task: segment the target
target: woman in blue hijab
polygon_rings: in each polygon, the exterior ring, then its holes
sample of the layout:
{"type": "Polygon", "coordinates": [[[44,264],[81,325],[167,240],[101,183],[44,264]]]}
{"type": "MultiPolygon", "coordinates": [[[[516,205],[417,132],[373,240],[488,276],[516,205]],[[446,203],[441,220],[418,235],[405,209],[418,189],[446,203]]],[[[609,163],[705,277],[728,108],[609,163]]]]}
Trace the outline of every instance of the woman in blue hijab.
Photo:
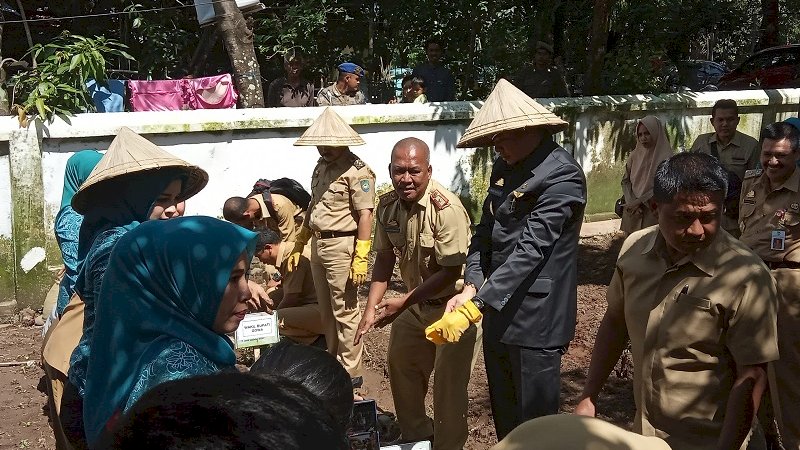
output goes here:
{"type": "Polygon", "coordinates": [[[64,178],[64,184],[60,209],[55,218],[54,227],[56,240],[61,250],[65,271],[64,276],[60,282],[55,317],[60,317],[74,291],[74,288],[78,273],[78,268],[81,262],[78,258],[78,236],[83,217],[72,208],[71,203],[72,198],[100,160],[103,155],[95,150],[82,150],[71,156],[67,161],[64,178]]]}
{"type": "Polygon", "coordinates": [[[117,416],[132,406],[148,389],[167,381],[216,372],[234,366],[236,357],[231,342],[224,334],[235,331],[247,311],[247,302],[251,296],[245,275],[255,248],[256,234],[236,225],[213,218],[197,216],[142,224],[119,239],[112,253],[100,291],[84,400],[84,425],[88,442],[93,445],[106,427],[112,425],[117,416]]]}
{"type": "Polygon", "coordinates": [[[84,216],[79,235],[78,260],[82,262],[74,289],[84,303],[82,335],[69,360],[68,379],[61,401],[61,421],[66,435],[73,445],[80,447],[83,441],[82,402],[95,318],[95,306],[111,251],[119,238],[146,220],[160,218],[164,208],[175,208],[177,203],[190,197],[202,189],[209,179],[206,172],[170,154],[127,128],[122,128],[104,156],[72,199],[72,207],[84,216]]]}

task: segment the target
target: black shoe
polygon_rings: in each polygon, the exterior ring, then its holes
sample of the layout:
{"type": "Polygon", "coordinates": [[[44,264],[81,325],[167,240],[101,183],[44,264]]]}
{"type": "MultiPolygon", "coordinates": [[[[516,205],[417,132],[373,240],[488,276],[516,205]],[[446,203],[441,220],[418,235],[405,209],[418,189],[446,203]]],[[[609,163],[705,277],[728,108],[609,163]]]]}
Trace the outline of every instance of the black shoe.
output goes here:
{"type": "Polygon", "coordinates": [[[351,380],[353,388],[356,389],[361,388],[363,384],[363,379],[362,375],[357,377],[352,377],[351,380]]]}

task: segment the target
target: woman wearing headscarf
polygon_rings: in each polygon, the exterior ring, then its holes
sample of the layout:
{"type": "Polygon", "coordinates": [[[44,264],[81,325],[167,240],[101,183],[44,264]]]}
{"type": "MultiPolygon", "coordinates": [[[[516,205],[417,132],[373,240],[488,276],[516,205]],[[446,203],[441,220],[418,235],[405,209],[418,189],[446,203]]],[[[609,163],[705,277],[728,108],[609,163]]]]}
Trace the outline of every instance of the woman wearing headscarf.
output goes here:
{"type": "Polygon", "coordinates": [[[90,445],[94,444],[106,426],[110,427],[117,416],[127,410],[149,389],[167,381],[217,372],[234,367],[236,358],[231,341],[224,334],[235,331],[248,309],[246,303],[251,297],[245,274],[255,249],[256,234],[236,225],[213,218],[197,216],[166,221],[154,221],[143,224],[120,238],[111,255],[97,304],[97,315],[87,376],[84,415],[86,435],[90,445]]]}
{"type": "Polygon", "coordinates": [[[649,204],[653,191],[654,176],[658,165],[673,154],[662,122],[654,116],[646,116],[637,122],[636,130],[637,142],[636,146],[629,156],[622,181],[622,187],[625,201],[623,211],[621,228],[625,233],[629,234],[646,227],[657,224],[657,216],[649,204]]]}
{"type": "Polygon", "coordinates": [[[166,152],[146,139],[123,126],[104,156],[72,199],[72,208],[85,215],[79,234],[78,259],[83,261],[76,281],[75,290],[83,304],[82,336],[70,356],[68,366],[68,381],[65,385],[61,402],[61,424],[68,439],[79,448],[83,440],[82,400],[95,320],[95,308],[110,253],[119,238],[142,222],[173,214],[177,204],[200,191],[207,184],[208,177],[206,172],[166,152]]]}
{"type": "Polygon", "coordinates": [[[82,150],[71,156],[67,161],[65,170],[63,190],[60,209],[55,218],[54,229],[56,240],[60,248],[65,270],[64,275],[60,283],[56,308],[56,318],[61,315],[73,293],[80,263],[77,253],[79,232],[83,217],[72,208],[71,203],[72,198],[103,156],[96,150],[82,150]]]}

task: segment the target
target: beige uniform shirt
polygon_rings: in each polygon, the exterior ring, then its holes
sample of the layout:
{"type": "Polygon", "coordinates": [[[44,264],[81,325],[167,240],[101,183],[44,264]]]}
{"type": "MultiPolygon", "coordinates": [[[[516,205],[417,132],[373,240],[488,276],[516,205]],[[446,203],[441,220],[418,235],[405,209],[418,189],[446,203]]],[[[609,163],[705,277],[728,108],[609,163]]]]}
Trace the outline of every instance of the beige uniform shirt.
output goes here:
{"type": "Polygon", "coordinates": [[[288,269],[288,260],[294,246],[294,242],[281,242],[279,245],[277,259],[279,270],[282,276],[281,284],[276,290],[269,293],[270,297],[277,302],[282,301],[285,296],[290,294],[294,294],[298,300],[296,304],[298,306],[317,303],[316,293],[310,265],[310,246],[306,245],[296,268],[290,272],[288,269]]]}
{"type": "Polygon", "coordinates": [[[366,98],[362,91],[357,91],[353,96],[340,92],[336,87],[335,83],[320,90],[317,97],[317,104],[320,106],[346,106],[351,105],[366,104],[366,98]]]}
{"type": "Polygon", "coordinates": [[[800,170],[795,169],[792,175],[780,186],[770,191],[767,177],[760,169],[751,171],[746,175],[742,186],[739,215],[739,222],[742,233],[740,239],[765,261],[776,262],[784,261],[800,262],[800,170]],[[784,250],[779,249],[778,243],[773,241],[773,231],[781,231],[785,232],[784,250]]]}
{"type": "MultiPolygon", "coordinates": [[[[745,171],[755,169],[759,163],[760,151],[759,143],[755,138],[737,131],[727,145],[723,146],[717,143],[717,150],[719,154],[720,163],[728,170],[736,174],[740,181],[744,179],[745,171]]],[[[712,154],[711,149],[711,142],[717,142],[716,133],[706,133],[697,137],[690,150],[708,154],[712,154]]]]}
{"type": "MultiPolygon", "coordinates": [[[[375,251],[394,251],[399,260],[401,276],[409,290],[416,288],[426,279],[446,266],[462,266],[466,261],[466,256],[470,238],[470,220],[459,198],[434,180],[430,180],[425,193],[418,202],[408,206],[401,201],[394,190],[381,195],[376,215],[377,219],[373,247],[375,251]]],[[[445,287],[432,298],[451,296],[460,291],[462,283],[458,281],[452,285],[445,287]]]]}
{"type": "Polygon", "coordinates": [[[275,214],[272,216],[264,201],[261,193],[250,197],[258,202],[261,210],[262,218],[255,221],[256,228],[269,228],[279,233],[283,242],[290,241],[294,241],[302,225],[302,209],[288,198],[282,195],[271,193],[272,204],[275,214]]]}
{"type": "Polygon", "coordinates": [[[634,394],[637,410],[633,430],[644,435],[664,438],[674,449],[714,448],[720,434],[728,397],[734,381],[736,365],[754,365],[776,360],[778,356],[776,329],[777,294],[770,273],[761,261],[743,244],[721,229],[710,246],[673,264],[666,255],[666,243],[655,225],[632,234],[623,245],[607,295],[609,311],[624,315],[631,344],[634,369],[634,394]]]}
{"type": "Polygon", "coordinates": [[[336,160],[329,163],[320,157],[313,173],[311,190],[312,198],[309,208],[308,220],[310,229],[314,231],[324,231],[347,232],[356,230],[358,221],[358,211],[365,209],[375,209],[375,174],[369,167],[349,150],[336,160]]]}

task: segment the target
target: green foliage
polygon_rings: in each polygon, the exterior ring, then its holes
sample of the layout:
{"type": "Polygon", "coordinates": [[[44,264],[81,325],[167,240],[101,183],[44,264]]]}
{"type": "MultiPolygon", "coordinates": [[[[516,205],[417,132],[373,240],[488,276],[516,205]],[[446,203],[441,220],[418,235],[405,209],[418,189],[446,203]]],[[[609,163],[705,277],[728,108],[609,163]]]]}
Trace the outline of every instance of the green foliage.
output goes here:
{"type": "Polygon", "coordinates": [[[299,0],[284,3],[278,2],[275,8],[264,14],[257,16],[254,22],[255,46],[257,51],[267,60],[277,56],[279,61],[285,51],[292,49],[297,49],[308,55],[312,55],[311,63],[322,62],[330,57],[335,58],[340,57],[342,49],[326,45],[328,40],[326,36],[333,33],[330,25],[346,23],[353,18],[348,16],[344,7],[332,5],[328,0],[299,0]]]}
{"type": "Polygon", "coordinates": [[[193,51],[199,39],[199,27],[193,10],[178,10],[161,12],[157,14],[140,12],[144,9],[156,7],[159,2],[148,2],[144,5],[140,3],[130,3],[130,0],[125,0],[126,5],[123,10],[129,12],[128,21],[130,25],[131,51],[137,56],[138,70],[140,74],[157,79],[179,77],[185,75],[190,62],[193,51]]]}
{"type": "Polygon", "coordinates": [[[21,104],[21,109],[28,114],[35,114],[45,120],[51,120],[54,115],[66,116],[83,111],[96,111],[85,84],[88,79],[94,79],[99,83],[105,83],[107,60],[112,57],[133,59],[125,50],[127,47],[114,40],[99,36],[91,38],[70,34],[66,32],[49,43],[33,45],[28,54],[38,63],[35,69],[15,75],[9,82],[13,89],[12,102],[21,104]]]}

